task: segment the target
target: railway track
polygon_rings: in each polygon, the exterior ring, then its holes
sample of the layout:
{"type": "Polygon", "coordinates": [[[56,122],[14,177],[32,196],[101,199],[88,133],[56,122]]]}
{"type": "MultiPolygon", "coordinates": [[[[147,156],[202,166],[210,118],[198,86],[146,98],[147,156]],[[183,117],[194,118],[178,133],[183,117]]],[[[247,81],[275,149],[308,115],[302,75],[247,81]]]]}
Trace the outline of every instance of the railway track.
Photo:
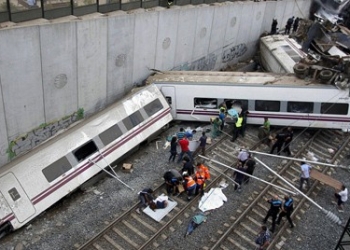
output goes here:
{"type": "MultiPolygon", "coordinates": [[[[133,206],[114,221],[96,236],[79,248],[80,250],[87,249],[148,249],[161,248],[162,242],[170,236],[174,230],[184,230],[184,226],[197,209],[198,203],[200,196],[195,197],[191,201],[187,201],[185,193],[178,196],[168,197],[177,202],[177,206],[159,223],[154,221],[149,217],[143,214],[140,215],[135,212],[138,204],[133,206]]],[[[227,164],[232,165],[237,159],[236,157],[241,146],[253,149],[260,145],[254,129],[248,129],[244,140],[240,137],[235,142],[231,142],[230,137],[224,134],[219,139],[213,140],[213,144],[206,148],[206,154],[221,160],[227,164]]],[[[228,170],[221,167],[220,165],[209,163],[211,170],[212,181],[209,182],[206,188],[208,190],[212,187],[218,186],[219,182],[225,179],[225,174],[228,170]],[[211,168],[220,169],[220,171],[215,171],[211,168]]],[[[165,191],[164,184],[155,189],[156,196],[165,191]]]]}
{"type": "MultiPolygon", "coordinates": [[[[255,190],[250,197],[250,202],[242,205],[236,212],[236,215],[231,217],[230,226],[220,235],[218,235],[215,243],[210,245],[210,249],[232,249],[233,245],[235,249],[255,249],[256,245],[254,241],[260,229],[263,220],[269,208],[269,204],[265,202],[264,198],[269,198],[276,193],[281,198],[288,193],[278,190],[270,186],[262,184],[257,184],[255,190]]],[[[305,141],[306,137],[297,144],[298,149],[295,157],[300,158],[307,157],[307,152],[313,152],[315,157],[322,162],[336,163],[337,159],[342,158],[348,151],[347,145],[350,139],[350,136],[343,138],[343,135],[337,131],[331,130],[319,130],[309,139],[305,141]],[[327,148],[339,149],[333,155],[327,151],[327,148]]],[[[279,165],[277,168],[279,174],[297,187],[299,183],[300,169],[300,162],[290,161],[283,166],[279,165]]],[[[288,221],[282,220],[281,226],[276,226],[276,231],[272,236],[272,241],[268,249],[280,249],[288,239],[288,236],[291,232],[288,221]]],[[[304,212],[311,204],[303,197],[299,195],[294,197],[295,208],[291,218],[296,221],[302,217],[304,212]]],[[[313,181],[311,186],[305,194],[312,197],[317,195],[317,191],[320,190],[320,185],[317,181],[313,181]]],[[[273,177],[270,182],[281,186],[288,189],[291,189],[277,177],[273,177]]],[[[322,167],[322,172],[330,172],[327,167],[322,167]]],[[[268,222],[268,226],[271,224],[268,222]]]]}
{"type": "MultiPolygon", "coordinates": [[[[179,203],[160,223],[156,222],[144,214],[139,215],[135,211],[137,203],[110,224],[101,232],[78,249],[149,249],[184,249],[187,241],[182,242],[171,240],[174,234],[183,234],[191,217],[198,212],[199,195],[188,202],[185,193],[181,195],[169,198],[179,203]]],[[[268,198],[275,193],[282,197],[286,193],[279,191],[274,188],[259,182],[255,181],[249,185],[252,191],[246,194],[240,194],[247,200],[231,211],[227,223],[218,223],[212,233],[195,246],[199,249],[255,249],[254,241],[261,225],[261,221],[266,214],[268,207],[263,198],[268,198]]],[[[231,166],[237,161],[236,157],[242,146],[254,150],[268,150],[259,143],[256,128],[251,128],[247,130],[244,138],[239,137],[235,142],[231,142],[229,137],[224,135],[207,148],[207,157],[231,166]]],[[[323,162],[331,158],[326,149],[330,147],[338,148],[339,144],[345,145],[349,138],[343,139],[339,131],[321,130],[313,135],[301,136],[295,140],[293,147],[296,157],[305,157],[308,150],[313,152],[318,159],[323,162]]],[[[207,189],[218,186],[219,182],[226,179],[225,175],[231,175],[232,171],[218,164],[209,161],[204,163],[211,168],[212,181],[207,185],[207,189]]],[[[284,165],[278,164],[276,171],[291,182],[297,184],[299,180],[300,164],[292,161],[284,165]]],[[[283,220],[281,226],[277,227],[270,249],[275,249],[276,245],[280,246],[288,239],[289,227],[283,220]]],[[[303,212],[310,204],[300,196],[294,197],[296,207],[292,218],[299,218],[303,212]]],[[[284,187],[290,189],[276,177],[265,172],[263,176],[271,182],[284,187]]],[[[306,194],[314,196],[319,186],[315,181],[312,186],[306,194]]],[[[335,162],[337,157],[342,157],[345,146],[340,148],[330,161],[335,162]]],[[[162,193],[165,189],[163,184],[156,189],[156,194],[162,193]]],[[[236,196],[235,192],[228,191],[230,198],[236,196]]]]}

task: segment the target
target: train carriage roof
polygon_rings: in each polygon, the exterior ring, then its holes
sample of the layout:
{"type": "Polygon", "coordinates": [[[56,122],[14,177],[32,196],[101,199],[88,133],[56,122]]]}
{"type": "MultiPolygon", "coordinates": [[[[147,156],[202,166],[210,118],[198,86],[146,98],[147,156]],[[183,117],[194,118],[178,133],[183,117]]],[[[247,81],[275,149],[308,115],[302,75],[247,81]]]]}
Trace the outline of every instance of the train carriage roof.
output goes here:
{"type": "Polygon", "coordinates": [[[147,84],[156,83],[170,83],[204,85],[220,85],[224,84],[231,85],[251,85],[256,86],[260,85],[285,86],[297,86],[330,88],[332,89],[336,88],[334,85],[324,84],[308,79],[300,79],[294,76],[294,74],[281,74],[261,72],[225,72],[203,71],[161,71],[163,72],[158,72],[151,76],[147,80],[147,84]]]}

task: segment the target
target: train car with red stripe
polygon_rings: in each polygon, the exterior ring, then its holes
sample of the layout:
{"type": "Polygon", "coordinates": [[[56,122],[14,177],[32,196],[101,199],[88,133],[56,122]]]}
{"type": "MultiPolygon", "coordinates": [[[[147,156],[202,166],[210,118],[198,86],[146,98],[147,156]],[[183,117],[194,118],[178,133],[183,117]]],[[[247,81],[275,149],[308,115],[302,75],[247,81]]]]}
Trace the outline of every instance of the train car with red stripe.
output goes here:
{"type": "Polygon", "coordinates": [[[24,225],[58,201],[115,161],[159,131],[172,120],[169,106],[163,95],[155,85],[150,85],[135,91],[99,113],[84,120],[23,156],[0,168],[0,237],[24,225]]]}
{"type": "Polygon", "coordinates": [[[228,110],[236,106],[249,111],[247,123],[262,125],[264,121],[264,117],[268,117],[272,125],[284,126],[341,129],[350,130],[349,87],[345,84],[339,84],[340,88],[331,84],[325,84],[307,79],[300,79],[291,74],[284,75],[273,73],[251,72],[228,72],[170,71],[156,73],[148,78],[146,82],[155,84],[161,91],[169,102],[174,120],[199,121],[209,122],[210,118],[218,116],[220,106],[225,104],[228,110]]]}

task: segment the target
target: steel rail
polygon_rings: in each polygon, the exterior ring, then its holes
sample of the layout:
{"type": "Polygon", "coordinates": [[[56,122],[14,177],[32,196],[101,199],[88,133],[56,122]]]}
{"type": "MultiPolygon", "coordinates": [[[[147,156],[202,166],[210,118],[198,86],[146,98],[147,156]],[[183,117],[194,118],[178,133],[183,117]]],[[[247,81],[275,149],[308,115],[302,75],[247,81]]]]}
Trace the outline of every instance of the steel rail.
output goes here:
{"type": "MultiPolygon", "coordinates": [[[[240,215],[231,225],[226,231],[216,242],[210,249],[212,250],[217,249],[220,245],[234,230],[237,224],[238,224],[245,218],[247,214],[249,214],[251,209],[256,205],[267,192],[271,187],[267,185],[260,193],[255,199],[240,215]]],[[[296,154],[296,156],[299,156],[305,149],[305,148],[309,146],[318,135],[319,134],[321,130],[318,130],[313,136],[311,140],[310,140],[306,143],[304,145],[296,154]]],[[[283,173],[288,169],[291,164],[292,166],[292,162],[287,163],[284,167],[278,172],[283,173]]],[[[271,181],[271,182],[275,182],[278,178],[279,177],[274,177],[271,181]]]]}

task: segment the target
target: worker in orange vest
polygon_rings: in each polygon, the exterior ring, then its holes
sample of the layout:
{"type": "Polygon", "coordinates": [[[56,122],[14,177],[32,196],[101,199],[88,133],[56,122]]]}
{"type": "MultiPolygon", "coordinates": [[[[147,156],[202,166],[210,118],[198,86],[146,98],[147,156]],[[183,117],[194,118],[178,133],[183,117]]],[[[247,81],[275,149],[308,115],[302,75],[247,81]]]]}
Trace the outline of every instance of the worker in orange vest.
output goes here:
{"type": "Polygon", "coordinates": [[[197,189],[196,194],[199,194],[197,193],[203,194],[205,186],[205,182],[210,179],[210,173],[208,167],[207,167],[201,163],[197,163],[196,168],[195,178],[197,185],[197,189]]]}
{"type": "Polygon", "coordinates": [[[193,195],[195,195],[197,187],[197,185],[193,178],[186,172],[183,173],[184,183],[184,187],[186,191],[188,196],[187,199],[190,200],[191,200],[193,195]]]}

